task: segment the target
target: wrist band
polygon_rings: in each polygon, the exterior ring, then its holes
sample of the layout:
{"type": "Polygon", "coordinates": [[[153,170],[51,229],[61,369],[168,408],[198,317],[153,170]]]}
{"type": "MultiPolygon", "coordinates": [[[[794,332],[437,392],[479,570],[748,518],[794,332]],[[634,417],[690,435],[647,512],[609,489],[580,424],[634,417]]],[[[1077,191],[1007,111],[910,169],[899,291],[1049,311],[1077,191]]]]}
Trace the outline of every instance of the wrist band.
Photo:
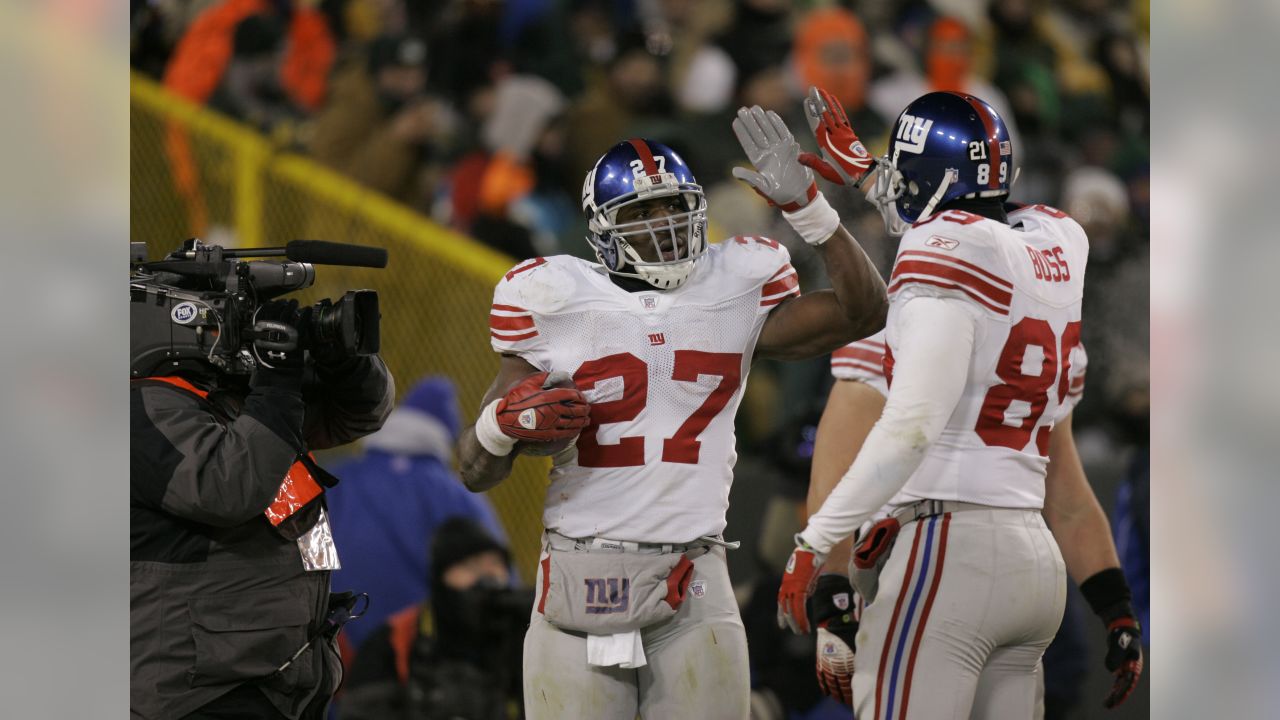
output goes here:
{"type": "Polygon", "coordinates": [[[498,424],[496,416],[496,408],[502,399],[497,399],[488,404],[481,412],[475,424],[475,432],[477,440],[486,451],[495,456],[509,456],[518,440],[503,433],[498,424]]]}
{"type": "Polygon", "coordinates": [[[1080,584],[1080,591],[1095,614],[1101,618],[1105,624],[1109,624],[1117,618],[1134,615],[1131,603],[1131,592],[1121,569],[1117,567],[1104,570],[1094,574],[1080,584]]]}
{"type": "Polygon", "coordinates": [[[840,225],[840,219],[838,214],[830,205],[822,194],[818,193],[815,198],[804,207],[794,212],[783,212],[783,216],[806,243],[816,246],[825,242],[836,230],[840,225]]]}

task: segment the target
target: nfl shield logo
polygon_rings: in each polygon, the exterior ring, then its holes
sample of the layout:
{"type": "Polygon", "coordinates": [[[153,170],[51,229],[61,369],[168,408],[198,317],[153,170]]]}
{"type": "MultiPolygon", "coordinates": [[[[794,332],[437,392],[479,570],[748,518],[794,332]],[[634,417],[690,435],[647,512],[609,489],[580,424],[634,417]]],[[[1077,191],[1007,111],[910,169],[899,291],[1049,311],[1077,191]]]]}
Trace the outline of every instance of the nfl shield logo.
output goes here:
{"type": "Polygon", "coordinates": [[[645,295],[640,298],[643,308],[650,311],[656,309],[657,301],[656,297],[651,295],[645,295]]]}
{"type": "Polygon", "coordinates": [[[689,586],[689,590],[694,597],[703,597],[705,594],[705,582],[701,580],[692,582],[689,586]]]}

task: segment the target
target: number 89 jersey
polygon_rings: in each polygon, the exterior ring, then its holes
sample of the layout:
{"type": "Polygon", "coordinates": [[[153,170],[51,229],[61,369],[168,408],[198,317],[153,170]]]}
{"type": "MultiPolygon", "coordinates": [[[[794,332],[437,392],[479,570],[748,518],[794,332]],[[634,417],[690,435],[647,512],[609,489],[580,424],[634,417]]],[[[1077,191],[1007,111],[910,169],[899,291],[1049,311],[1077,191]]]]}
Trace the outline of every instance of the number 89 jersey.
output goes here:
{"type": "Polygon", "coordinates": [[[945,211],[915,226],[903,236],[889,284],[890,309],[886,332],[888,349],[885,367],[892,388],[892,352],[911,327],[903,327],[899,313],[904,304],[916,296],[958,298],[968,304],[977,319],[972,356],[954,360],[969,364],[965,389],[939,440],[930,446],[921,465],[890,503],[895,506],[923,499],[958,500],[1000,507],[1042,509],[1050,432],[1054,423],[1066,415],[1072,403],[1073,363],[1085,363],[1080,341],[1082,292],[1088,247],[1083,229],[1063,212],[1037,204],[1010,213],[1009,225],[961,211],[945,211]]]}
{"type": "Polygon", "coordinates": [[[567,371],[591,404],[590,422],[572,447],[554,457],[544,510],[544,526],[570,537],[597,537],[655,543],[680,543],[723,532],[736,451],[733,423],[761,327],[772,308],[800,291],[786,248],[766,238],[736,237],[709,248],[686,283],[673,290],[629,292],[616,285],[600,265],[568,256],[539,257],[516,266],[496,286],[490,320],[492,345],[496,352],[517,355],[543,371],[567,371]]]}

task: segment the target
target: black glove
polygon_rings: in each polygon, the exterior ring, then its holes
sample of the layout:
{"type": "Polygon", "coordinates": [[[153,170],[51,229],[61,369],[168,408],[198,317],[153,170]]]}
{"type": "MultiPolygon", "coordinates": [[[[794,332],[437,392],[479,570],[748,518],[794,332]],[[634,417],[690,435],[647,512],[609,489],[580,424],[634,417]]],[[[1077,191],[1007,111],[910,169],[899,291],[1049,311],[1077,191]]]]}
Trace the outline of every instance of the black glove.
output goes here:
{"type": "Polygon", "coordinates": [[[816,675],[823,694],[852,706],[852,684],[854,669],[855,640],[859,624],[854,618],[855,594],[846,576],[835,574],[823,574],[819,578],[810,600],[812,604],[810,615],[817,628],[816,675]]]}
{"type": "Polygon", "coordinates": [[[297,300],[273,300],[263,304],[254,315],[254,353],[261,368],[267,371],[300,376],[304,365],[304,352],[299,328],[306,327],[311,307],[300,310],[297,300]]]}
{"type": "Polygon", "coordinates": [[[1112,687],[1104,701],[1104,707],[1109,709],[1120,705],[1132,694],[1138,683],[1144,667],[1141,639],[1141,628],[1126,602],[1124,608],[1108,625],[1107,652],[1105,658],[1105,667],[1113,673],[1114,679],[1112,687]]]}
{"type": "Polygon", "coordinates": [[[1143,672],[1144,662],[1141,644],[1141,629],[1130,602],[1131,594],[1121,568],[1110,568],[1094,574],[1079,585],[1081,593],[1108,629],[1107,650],[1104,666],[1115,676],[1112,687],[1104,700],[1104,707],[1111,709],[1121,704],[1133,693],[1143,672]]]}

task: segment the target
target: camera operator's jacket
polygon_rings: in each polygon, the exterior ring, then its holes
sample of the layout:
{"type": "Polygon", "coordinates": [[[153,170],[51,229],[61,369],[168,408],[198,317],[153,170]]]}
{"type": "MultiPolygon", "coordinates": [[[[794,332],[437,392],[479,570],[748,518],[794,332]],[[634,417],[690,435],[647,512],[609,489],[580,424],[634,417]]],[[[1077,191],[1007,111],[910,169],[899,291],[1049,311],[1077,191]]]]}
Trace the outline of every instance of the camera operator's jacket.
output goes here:
{"type": "Polygon", "coordinates": [[[244,682],[252,680],[282,713],[295,719],[319,691],[331,695],[341,675],[335,644],[319,638],[282,673],[274,673],[322,627],[329,603],[329,571],[305,571],[297,543],[279,534],[264,514],[300,453],[345,444],[379,429],[391,408],[395,388],[383,361],[375,356],[349,361],[342,368],[317,368],[317,382],[303,386],[300,379],[265,373],[248,389],[203,391],[184,382],[138,381],[131,382],[131,586],[131,716],[135,718],[176,718],[192,712],[244,682]]]}

